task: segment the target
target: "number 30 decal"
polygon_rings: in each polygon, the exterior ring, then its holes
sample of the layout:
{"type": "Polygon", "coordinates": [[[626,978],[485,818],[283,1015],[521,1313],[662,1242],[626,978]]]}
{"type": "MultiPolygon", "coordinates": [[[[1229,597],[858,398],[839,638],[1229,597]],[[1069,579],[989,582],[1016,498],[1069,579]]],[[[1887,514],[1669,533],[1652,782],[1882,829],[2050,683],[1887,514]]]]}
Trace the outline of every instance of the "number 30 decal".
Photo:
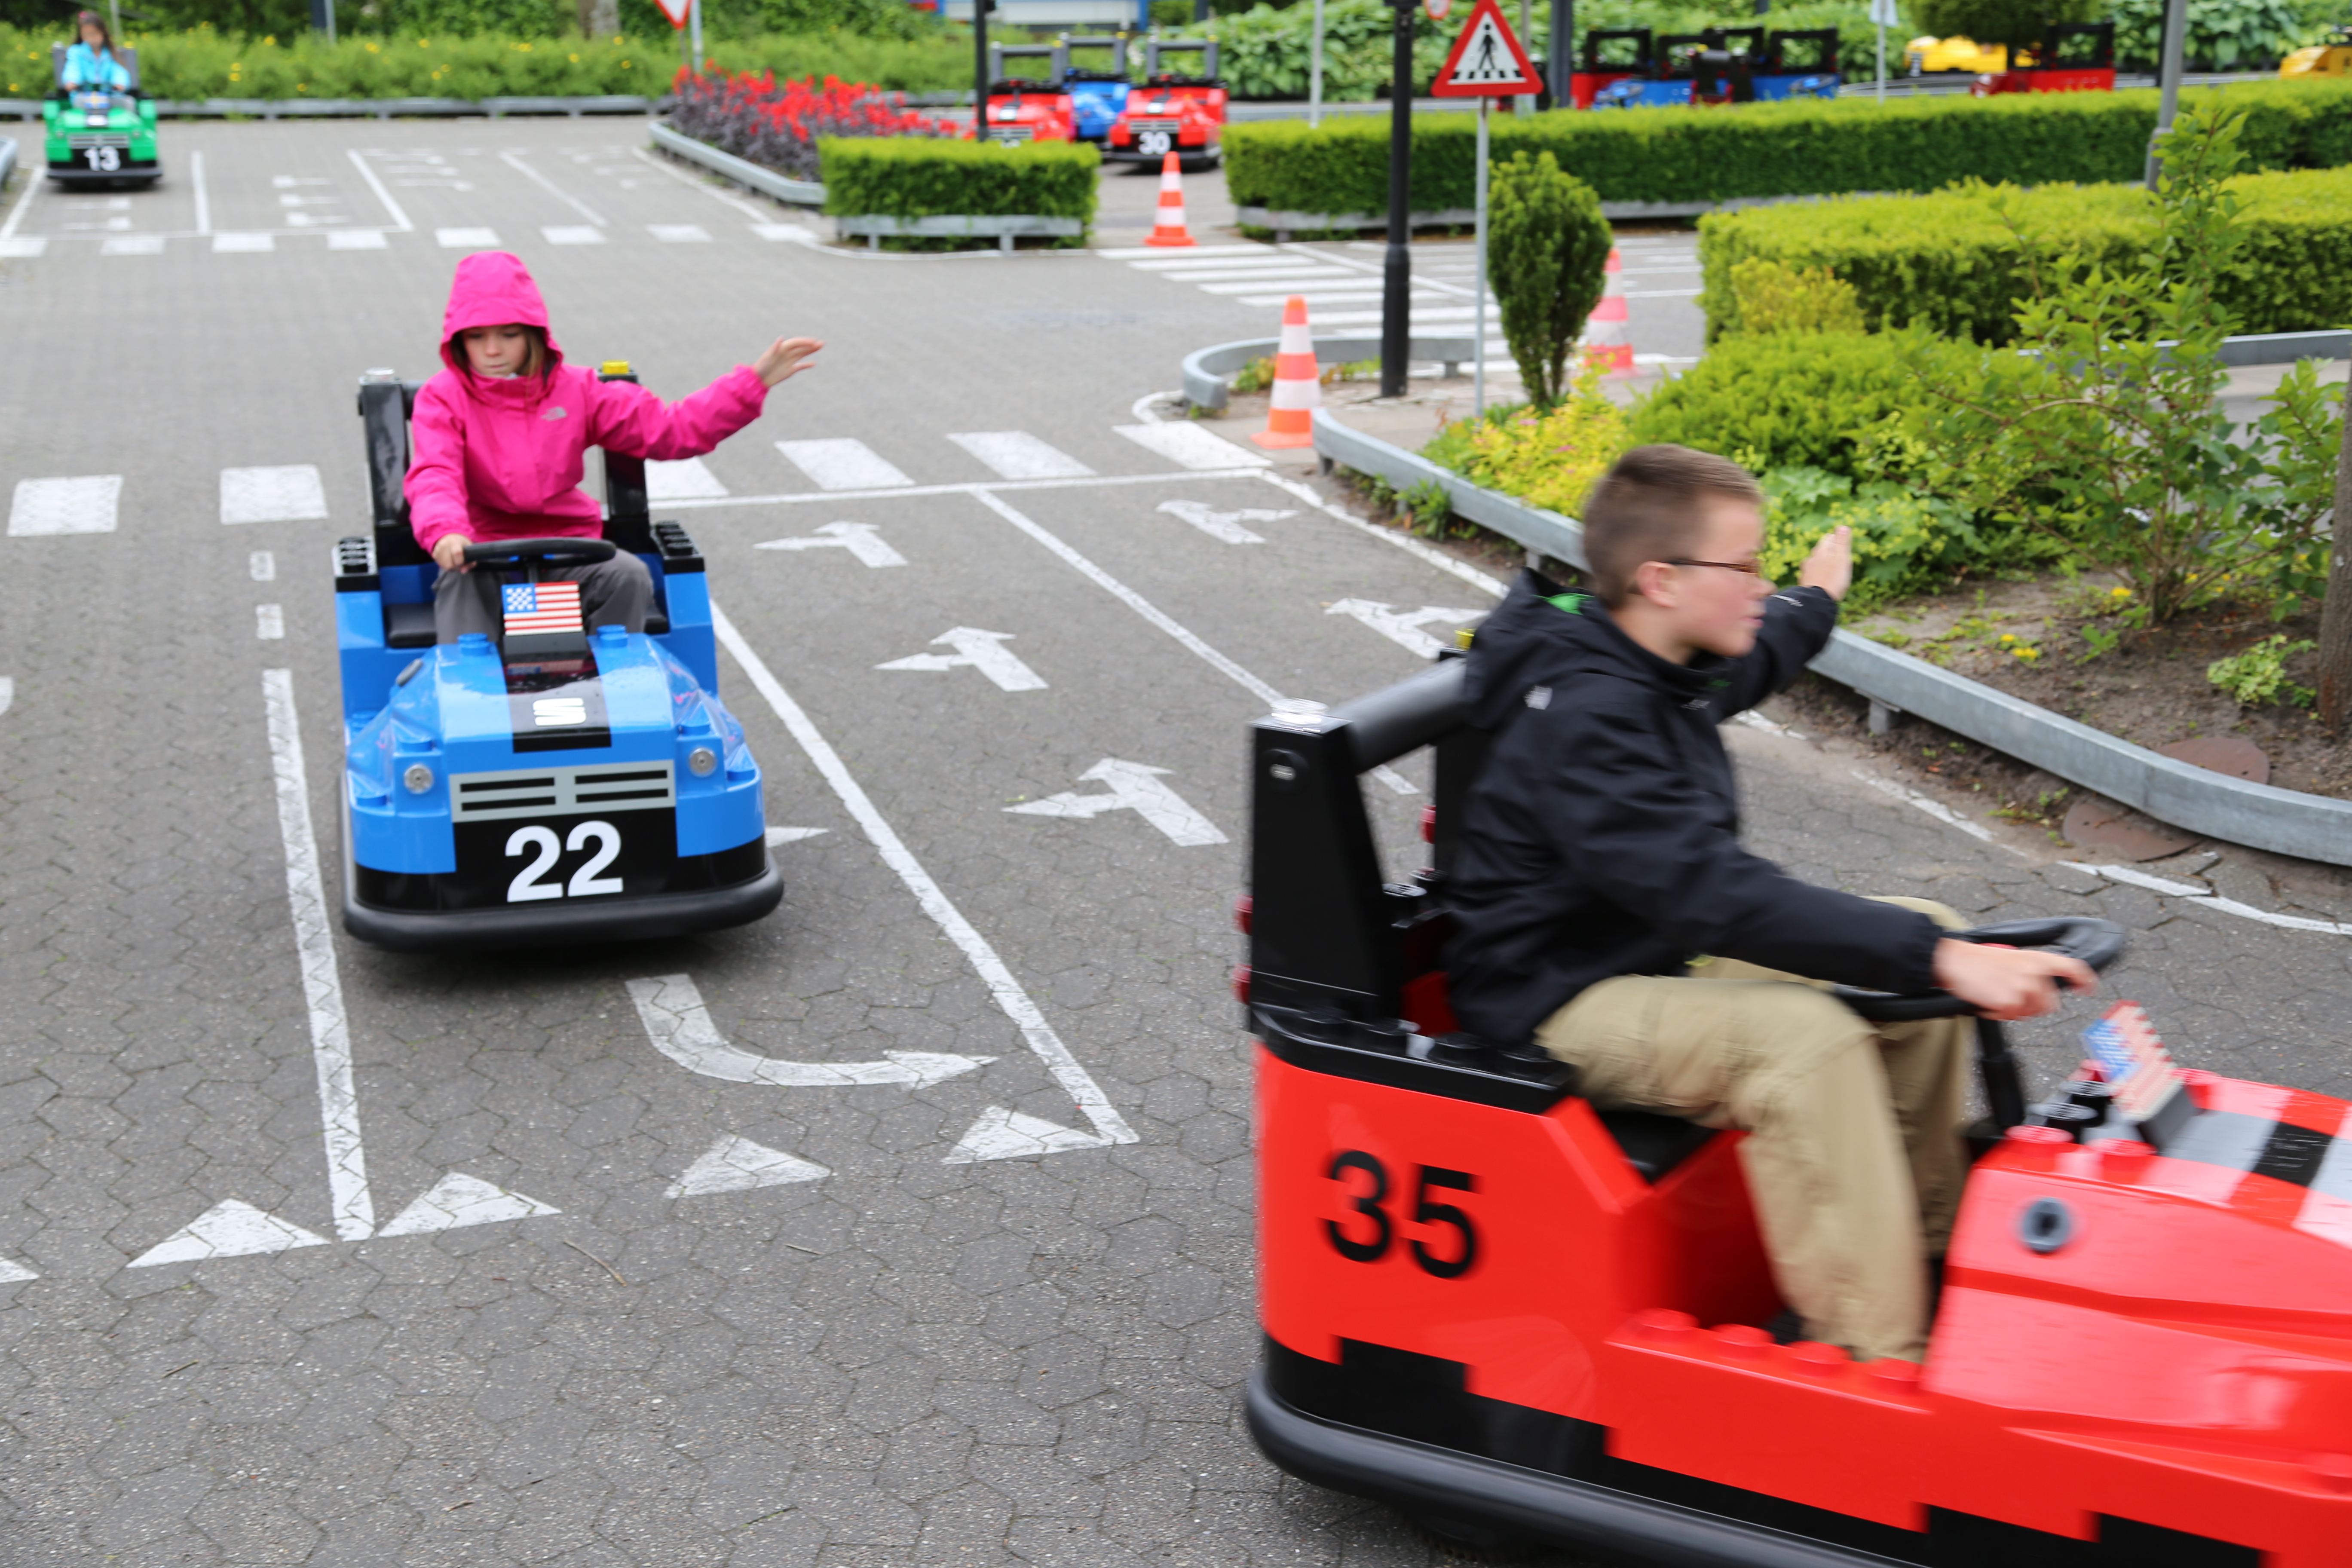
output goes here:
{"type": "MultiPolygon", "coordinates": [[[[1341,1184],[1356,1216],[1346,1222],[1325,1220],[1326,1234],[1335,1249],[1352,1261],[1372,1264],[1386,1255],[1394,1240],[1394,1224],[1382,1205],[1391,1192],[1389,1173],[1379,1158],[1361,1151],[1349,1151],[1334,1155],[1326,1175],[1341,1184]]],[[[1409,1247],[1419,1268],[1435,1278],[1450,1279],[1465,1276],[1475,1263],[1479,1246],[1477,1231],[1470,1215],[1454,1205],[1431,1201],[1431,1189],[1475,1192],[1475,1176],[1464,1172],[1418,1165],[1411,1221],[1454,1231],[1459,1241],[1441,1253],[1417,1238],[1409,1247]]]]}
{"type": "Polygon", "coordinates": [[[508,902],[520,902],[623,892],[625,885],[622,878],[599,876],[619,854],[622,841],[618,831],[610,824],[598,820],[577,823],[561,847],[576,852],[593,841],[599,850],[573,872],[567,886],[541,882],[537,879],[554,867],[560,853],[558,837],[550,827],[534,825],[516,829],[508,839],[504,853],[509,859],[537,849],[538,856],[511,879],[507,893],[508,902]]]}

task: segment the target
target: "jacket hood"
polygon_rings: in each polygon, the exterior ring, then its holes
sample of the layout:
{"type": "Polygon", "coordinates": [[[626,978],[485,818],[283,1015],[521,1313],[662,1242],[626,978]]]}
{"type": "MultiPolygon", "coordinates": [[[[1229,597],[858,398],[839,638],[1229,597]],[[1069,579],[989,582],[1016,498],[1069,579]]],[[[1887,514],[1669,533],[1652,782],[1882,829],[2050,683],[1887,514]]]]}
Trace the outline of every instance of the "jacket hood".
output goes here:
{"type": "Polygon", "coordinates": [[[457,264],[446,311],[441,337],[441,355],[447,367],[462,375],[470,375],[470,365],[455,341],[467,329],[509,324],[525,324],[548,331],[549,374],[562,365],[563,354],[549,330],[549,318],[540,289],[523,262],[512,253],[491,251],[470,254],[457,264]]]}
{"type": "Polygon", "coordinates": [[[1720,685],[1726,659],[1707,654],[1684,666],[1659,658],[1628,637],[1599,598],[1583,591],[1567,590],[1534,571],[1523,571],[1500,605],[1476,628],[1464,687],[1475,726],[1490,731],[1499,728],[1515,707],[1529,704],[1532,690],[1561,685],[1572,675],[1611,673],[1644,686],[1662,688],[1680,700],[1690,700],[1720,685]]]}

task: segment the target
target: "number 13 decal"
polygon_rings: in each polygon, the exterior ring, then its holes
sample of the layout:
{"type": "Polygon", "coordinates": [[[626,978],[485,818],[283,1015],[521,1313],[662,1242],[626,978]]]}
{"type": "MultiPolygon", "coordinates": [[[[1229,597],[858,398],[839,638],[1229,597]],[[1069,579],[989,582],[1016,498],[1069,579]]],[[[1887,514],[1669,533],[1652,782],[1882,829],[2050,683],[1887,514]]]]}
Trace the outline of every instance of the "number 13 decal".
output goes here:
{"type": "MultiPolygon", "coordinates": [[[[1383,1205],[1391,1188],[1388,1170],[1376,1156],[1359,1150],[1335,1154],[1325,1174],[1341,1184],[1355,1215],[1347,1221],[1324,1220],[1327,1236],[1336,1250],[1352,1261],[1372,1264],[1385,1256],[1394,1241],[1394,1224],[1383,1205]]],[[[1467,1274],[1476,1261],[1479,1245],[1477,1231],[1470,1215],[1455,1205],[1432,1201],[1432,1189],[1475,1193],[1476,1178],[1469,1173],[1423,1165],[1418,1170],[1410,1222],[1453,1231],[1459,1239],[1441,1251],[1416,1238],[1410,1243],[1411,1253],[1422,1270],[1438,1279],[1454,1279],[1467,1274]]]]}

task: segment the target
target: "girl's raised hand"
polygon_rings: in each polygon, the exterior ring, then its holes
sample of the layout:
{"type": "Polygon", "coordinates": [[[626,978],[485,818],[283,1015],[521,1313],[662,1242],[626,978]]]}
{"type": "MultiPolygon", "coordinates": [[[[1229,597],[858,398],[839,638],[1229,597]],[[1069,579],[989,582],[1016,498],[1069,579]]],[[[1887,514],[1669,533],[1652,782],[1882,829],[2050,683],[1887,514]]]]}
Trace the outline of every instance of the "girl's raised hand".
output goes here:
{"type": "Polygon", "coordinates": [[[769,346],[751,366],[767,388],[772,389],[807,366],[812,357],[824,346],[821,341],[806,338],[780,338],[769,346]]]}

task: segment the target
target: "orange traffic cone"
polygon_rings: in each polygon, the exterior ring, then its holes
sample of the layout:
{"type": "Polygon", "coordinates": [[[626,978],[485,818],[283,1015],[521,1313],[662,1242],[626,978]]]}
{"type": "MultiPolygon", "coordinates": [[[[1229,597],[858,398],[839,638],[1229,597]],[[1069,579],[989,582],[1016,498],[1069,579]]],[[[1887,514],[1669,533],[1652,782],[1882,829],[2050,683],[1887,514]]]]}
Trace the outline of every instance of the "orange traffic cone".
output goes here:
{"type": "Polygon", "coordinates": [[[1293,295],[1286,301],[1278,345],[1267,428],[1250,438],[1267,449],[1312,447],[1312,418],[1319,402],[1319,373],[1309,330],[1307,308],[1302,296],[1293,295]]]}
{"type": "Polygon", "coordinates": [[[1150,247],[1192,247],[1197,243],[1189,234],[1183,203],[1179,158],[1173,151],[1164,154],[1156,225],[1145,243],[1150,247]]]}
{"type": "Polygon", "coordinates": [[[1628,375],[1633,373],[1633,347],[1630,341],[1627,303],[1621,280],[1622,262],[1619,253],[1612,247],[1606,265],[1604,294],[1591,314],[1581,342],[1586,361],[1599,363],[1608,374],[1628,375]]]}

